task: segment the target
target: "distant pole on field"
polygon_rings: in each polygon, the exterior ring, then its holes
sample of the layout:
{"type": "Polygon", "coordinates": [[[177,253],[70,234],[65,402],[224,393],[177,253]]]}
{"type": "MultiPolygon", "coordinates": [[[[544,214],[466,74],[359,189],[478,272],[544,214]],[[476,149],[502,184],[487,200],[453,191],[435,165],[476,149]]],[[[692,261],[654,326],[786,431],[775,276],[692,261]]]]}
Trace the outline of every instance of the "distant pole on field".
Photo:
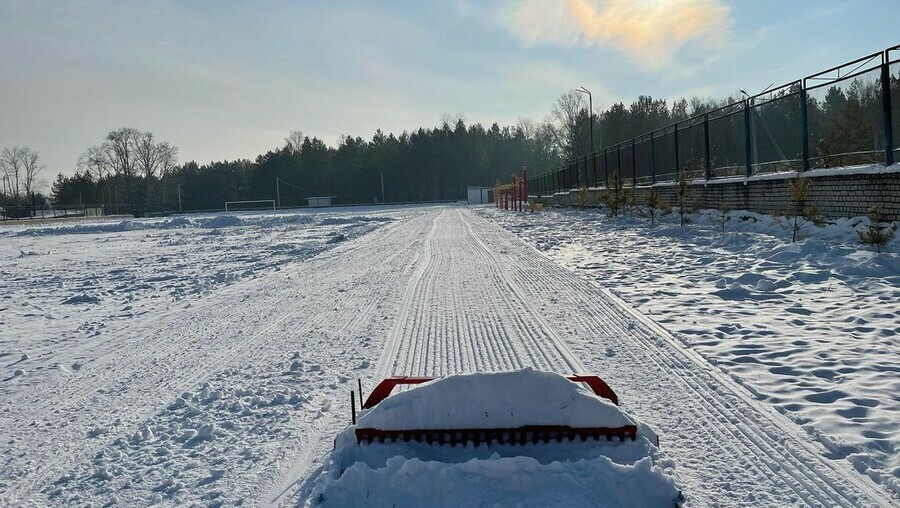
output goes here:
{"type": "Polygon", "coordinates": [[[179,212],[182,212],[182,195],[181,186],[179,183],[177,189],[178,198],[179,212]]]}
{"type": "Polygon", "coordinates": [[[527,202],[528,192],[528,178],[527,165],[523,164],[522,168],[523,176],[523,184],[525,199],[527,202]]]}
{"type": "Polygon", "coordinates": [[[383,171],[380,172],[381,178],[381,183],[382,199],[382,203],[386,203],[384,187],[384,182],[383,171]]]}
{"type": "Polygon", "coordinates": [[[280,198],[280,179],[277,177],[275,178],[276,182],[276,208],[280,208],[281,207],[280,198]]]}

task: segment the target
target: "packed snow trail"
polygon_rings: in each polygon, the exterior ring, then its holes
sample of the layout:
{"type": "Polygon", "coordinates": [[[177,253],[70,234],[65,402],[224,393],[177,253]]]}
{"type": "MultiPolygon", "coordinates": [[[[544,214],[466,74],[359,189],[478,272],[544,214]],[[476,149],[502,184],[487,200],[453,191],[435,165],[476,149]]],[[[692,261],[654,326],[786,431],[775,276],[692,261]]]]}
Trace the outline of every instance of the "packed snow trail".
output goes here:
{"type": "Polygon", "coordinates": [[[846,462],[823,458],[824,449],[810,441],[796,425],[757,401],[697,355],[682,348],[664,329],[632,310],[608,292],[547,259],[506,232],[463,209],[445,211],[436,216],[417,261],[417,267],[404,296],[402,310],[392,329],[379,365],[379,374],[442,375],[463,372],[512,369],[528,366],[562,373],[595,371],[608,380],[628,409],[660,432],[662,449],[675,459],[688,500],[699,505],[731,504],[750,505],[867,506],[891,503],[884,492],[851,469],[846,462]]]}
{"type": "Polygon", "coordinates": [[[673,339],[664,329],[629,308],[602,288],[551,261],[510,234],[461,207],[424,208],[397,215],[397,220],[305,261],[299,261],[254,280],[240,282],[188,304],[180,302],[150,319],[111,325],[83,352],[91,354],[80,369],[12,392],[0,415],[3,457],[0,467],[0,504],[104,504],[112,500],[128,505],[162,502],[173,504],[295,504],[303,497],[306,480],[332,446],[332,438],[349,423],[349,394],[359,376],[367,390],[386,374],[443,374],[531,367],[564,373],[593,372],[604,377],[618,394],[625,408],[659,432],[662,450],[676,462],[678,478],[689,504],[759,506],[888,506],[892,501],[842,460],[832,460],[800,430],[673,339]]]}

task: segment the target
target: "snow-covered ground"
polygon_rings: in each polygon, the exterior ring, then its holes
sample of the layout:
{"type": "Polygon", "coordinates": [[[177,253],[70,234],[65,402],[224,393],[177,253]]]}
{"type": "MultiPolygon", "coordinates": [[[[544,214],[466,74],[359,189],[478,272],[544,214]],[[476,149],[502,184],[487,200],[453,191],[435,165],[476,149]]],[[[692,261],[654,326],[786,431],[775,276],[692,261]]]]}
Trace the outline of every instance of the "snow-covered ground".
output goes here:
{"type": "Polygon", "coordinates": [[[484,208],[483,213],[563,265],[597,281],[673,332],[680,340],[804,428],[828,448],[830,456],[849,459],[855,467],[900,495],[900,235],[880,254],[859,245],[855,230],[865,228],[868,219],[839,219],[823,228],[805,227],[800,243],[790,244],[790,232],[771,217],[747,212],[729,212],[722,232],[722,216],[717,210],[693,213],[686,228],[679,227],[676,214],[664,217],[658,225],[627,213],[615,219],[600,211],[549,210],[534,214],[517,214],[484,208]]]}
{"type": "MultiPolygon", "coordinates": [[[[885,506],[891,503],[885,490],[737,383],[688,347],[581,271],[566,269],[490,221],[524,219],[497,215],[485,220],[465,207],[412,207],[396,209],[326,210],[315,213],[251,214],[2,227],[0,236],[0,505],[238,505],[315,505],[312,480],[324,472],[336,436],[350,424],[349,394],[360,377],[366,391],[387,374],[440,375],[533,368],[560,373],[598,373],[612,385],[624,409],[660,434],[659,459],[691,505],[787,506],[885,506]]],[[[516,471],[543,470],[549,475],[541,480],[510,485],[512,498],[494,499],[476,494],[492,484],[460,464],[439,468],[427,453],[403,462],[403,473],[420,478],[440,469],[457,488],[473,488],[473,498],[505,503],[527,498],[529,484],[547,501],[556,490],[583,485],[584,475],[622,473],[594,462],[558,465],[568,457],[562,448],[555,455],[529,459],[506,455],[481,457],[484,473],[515,480],[516,471]]],[[[400,462],[387,456],[385,466],[359,470],[361,483],[399,477],[400,462]]],[[[655,307],[643,306],[656,319],[664,318],[655,307]]]]}
{"type": "Polygon", "coordinates": [[[493,441],[491,446],[429,444],[412,441],[357,443],[356,429],[515,429],[528,425],[566,425],[583,428],[628,426],[640,423],[612,403],[561,376],[528,368],[510,372],[467,374],[443,378],[393,396],[361,414],[357,424],[337,436],[335,449],[309,497],[311,502],[323,506],[433,506],[506,505],[511,499],[524,498],[533,506],[589,506],[601,503],[606,506],[673,506],[680,497],[673,478],[666,472],[672,460],[660,460],[655,437],[639,425],[637,439],[596,440],[509,445],[493,441]]]}

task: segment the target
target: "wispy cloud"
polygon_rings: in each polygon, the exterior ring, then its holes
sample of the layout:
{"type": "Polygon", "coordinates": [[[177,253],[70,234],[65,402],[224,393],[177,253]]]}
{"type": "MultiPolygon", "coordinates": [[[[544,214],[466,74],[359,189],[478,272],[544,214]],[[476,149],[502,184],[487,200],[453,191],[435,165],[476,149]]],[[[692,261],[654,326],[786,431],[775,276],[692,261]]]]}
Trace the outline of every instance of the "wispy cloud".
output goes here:
{"type": "Polygon", "coordinates": [[[487,14],[513,35],[526,43],[562,46],[603,46],[625,51],[646,69],[658,70],[674,62],[677,52],[689,42],[696,41],[711,47],[721,46],[726,42],[730,25],[730,9],[719,0],[508,0],[487,14]]]}

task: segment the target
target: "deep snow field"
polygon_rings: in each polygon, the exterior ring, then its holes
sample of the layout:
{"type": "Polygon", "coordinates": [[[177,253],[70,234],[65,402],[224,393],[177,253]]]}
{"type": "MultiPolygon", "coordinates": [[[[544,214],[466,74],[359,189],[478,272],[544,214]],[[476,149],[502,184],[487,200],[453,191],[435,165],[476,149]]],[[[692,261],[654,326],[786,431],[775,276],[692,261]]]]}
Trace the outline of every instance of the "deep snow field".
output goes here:
{"type": "MultiPolygon", "coordinates": [[[[273,315],[289,293],[298,312],[311,312],[296,292],[303,290],[293,273],[271,280],[271,274],[348,243],[398,219],[422,213],[418,208],[372,209],[194,215],[162,219],[129,219],[79,220],[37,224],[17,223],[0,225],[0,499],[0,504],[141,504],[161,500],[217,505],[238,503],[254,485],[264,485],[273,478],[254,478],[259,461],[274,464],[297,439],[298,425],[292,426],[289,419],[299,410],[313,420],[327,413],[333,401],[320,388],[334,384],[338,376],[323,374],[321,364],[300,357],[298,345],[286,345],[265,335],[278,322],[298,316],[273,315]],[[240,483],[243,488],[220,488],[226,481],[240,483]],[[261,345],[273,341],[268,355],[261,345]],[[189,485],[191,493],[177,497],[189,485]]],[[[331,315],[322,309],[319,315],[306,315],[290,325],[301,334],[331,315]]]]}
{"type": "Polygon", "coordinates": [[[662,217],[656,225],[627,211],[619,218],[610,218],[605,211],[550,209],[527,215],[484,207],[482,215],[497,222],[557,262],[581,274],[592,278],[670,330],[678,339],[801,426],[828,449],[833,457],[848,459],[858,469],[900,496],[900,235],[880,254],[859,245],[854,229],[863,229],[868,222],[865,218],[835,220],[822,229],[811,225],[802,231],[803,240],[790,244],[790,231],[769,216],[740,211],[729,211],[723,234],[719,211],[702,211],[689,215],[689,224],[682,230],[675,213],[662,217]]]}
{"type": "Polygon", "coordinates": [[[125,219],[46,223],[31,228],[25,222],[0,226],[0,322],[0,357],[5,361],[0,368],[0,378],[20,377],[15,383],[0,383],[0,397],[50,376],[78,369],[91,357],[84,355],[92,342],[102,343],[103,328],[149,318],[160,311],[192,306],[194,299],[226,286],[280,269],[282,265],[305,260],[339,243],[360,236],[393,219],[388,216],[322,213],[244,213],[181,216],[163,219],[125,219]]]}
{"type": "MultiPolygon", "coordinates": [[[[608,220],[600,213],[547,211],[532,215],[454,205],[195,215],[162,219],[77,220],[0,226],[0,506],[252,506],[443,505],[490,504],[632,506],[682,493],[688,506],[889,506],[897,500],[898,289],[897,242],[881,257],[857,248],[845,223],[793,247],[760,215],[755,223],[733,220],[727,227],[747,231],[720,236],[701,213],[685,232],[669,223],[651,229],[635,219],[608,220]],[[595,373],[608,380],[619,396],[622,410],[659,433],[659,450],[646,442],[575,447],[451,450],[429,447],[332,448],[350,421],[349,393],[360,378],[365,392],[388,374],[432,375],[529,369],[558,373],[595,373]],[[677,338],[623,301],[622,297],[677,334],[677,338]],[[608,493],[598,477],[619,487],[608,493]]],[[[553,419],[564,413],[558,394],[540,400],[561,404],[553,419]]],[[[432,398],[424,416],[439,413],[432,398]]]]}

